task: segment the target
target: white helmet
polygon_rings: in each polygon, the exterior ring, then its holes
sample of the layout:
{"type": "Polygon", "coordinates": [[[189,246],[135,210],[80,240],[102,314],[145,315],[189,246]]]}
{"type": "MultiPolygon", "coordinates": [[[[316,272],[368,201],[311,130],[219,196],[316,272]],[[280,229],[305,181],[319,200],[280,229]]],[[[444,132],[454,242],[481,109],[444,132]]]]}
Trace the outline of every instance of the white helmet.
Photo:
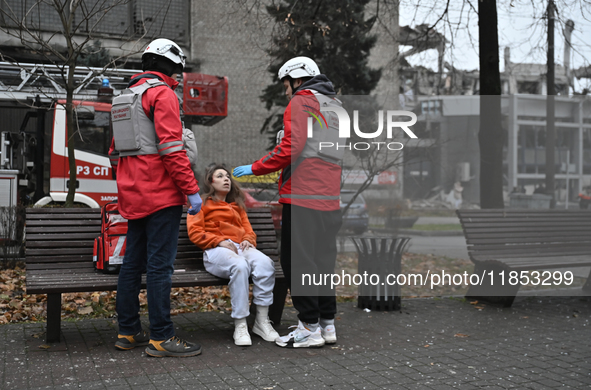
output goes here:
{"type": "Polygon", "coordinates": [[[142,57],[149,53],[157,55],[162,56],[170,60],[174,63],[181,66],[184,69],[186,57],[183,52],[181,48],[174,42],[168,39],[164,39],[160,38],[153,41],[148,45],[143,54],[142,57]]]}
{"type": "Polygon", "coordinates": [[[320,71],[316,63],[311,59],[307,57],[302,56],[296,57],[289,60],[281,67],[278,73],[279,80],[282,80],[288,76],[295,79],[306,77],[313,77],[319,75],[320,71]]]}

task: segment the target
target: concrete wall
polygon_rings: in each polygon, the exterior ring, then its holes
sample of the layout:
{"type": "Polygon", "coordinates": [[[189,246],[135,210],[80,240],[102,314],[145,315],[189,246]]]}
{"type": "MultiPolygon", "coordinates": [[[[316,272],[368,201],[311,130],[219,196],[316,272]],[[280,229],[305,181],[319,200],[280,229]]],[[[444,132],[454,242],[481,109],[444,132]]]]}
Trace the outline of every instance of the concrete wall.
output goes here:
{"type": "Polygon", "coordinates": [[[246,6],[240,6],[236,2],[220,0],[192,0],[191,5],[191,51],[193,58],[201,62],[198,72],[229,77],[228,103],[228,117],[212,127],[193,126],[199,148],[201,165],[206,166],[212,162],[224,163],[231,167],[252,162],[265,154],[268,143],[266,136],[260,134],[260,129],[268,113],[259,98],[263,89],[271,80],[266,69],[269,61],[264,49],[268,46],[270,34],[262,24],[263,20],[258,18],[256,9],[250,13],[246,12],[246,6]]]}

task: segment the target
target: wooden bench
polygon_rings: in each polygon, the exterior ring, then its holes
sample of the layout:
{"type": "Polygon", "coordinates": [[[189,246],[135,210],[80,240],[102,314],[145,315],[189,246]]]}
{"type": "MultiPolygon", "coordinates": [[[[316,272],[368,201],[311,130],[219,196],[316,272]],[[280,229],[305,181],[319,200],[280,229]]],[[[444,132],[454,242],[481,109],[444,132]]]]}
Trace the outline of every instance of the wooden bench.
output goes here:
{"type": "MultiPolygon", "coordinates": [[[[583,210],[496,209],[484,209],[480,210],[456,210],[462,225],[470,258],[475,265],[474,272],[480,276],[493,272],[494,278],[487,276],[481,285],[471,285],[465,297],[472,299],[480,299],[503,304],[510,307],[520,287],[520,283],[511,286],[508,282],[510,271],[524,272],[531,279],[531,271],[538,270],[591,266],[591,211],[583,210]],[[498,274],[504,271],[504,282],[498,274]]],[[[583,289],[591,292],[591,278],[588,277],[583,289]]]]}
{"type": "MultiPolygon", "coordinates": [[[[100,232],[100,209],[72,208],[28,208],[26,218],[26,289],[28,294],[47,294],[47,342],[56,342],[60,340],[61,294],[69,292],[86,292],[116,290],[118,275],[103,274],[94,270],[93,261],[93,242],[100,232]]],[[[173,287],[211,286],[228,284],[229,280],[217,278],[205,271],[202,258],[203,252],[188,239],[186,224],[186,214],[183,214],[179,236],[178,250],[172,282],[173,287]]],[[[276,282],[274,292],[274,303],[270,309],[269,317],[277,325],[280,321],[287,292],[287,288],[278,259],[277,239],[269,209],[248,209],[248,217],[257,236],[257,248],[266,254],[276,262],[276,282]]],[[[142,281],[142,288],[146,287],[144,274],[142,281]]]]}

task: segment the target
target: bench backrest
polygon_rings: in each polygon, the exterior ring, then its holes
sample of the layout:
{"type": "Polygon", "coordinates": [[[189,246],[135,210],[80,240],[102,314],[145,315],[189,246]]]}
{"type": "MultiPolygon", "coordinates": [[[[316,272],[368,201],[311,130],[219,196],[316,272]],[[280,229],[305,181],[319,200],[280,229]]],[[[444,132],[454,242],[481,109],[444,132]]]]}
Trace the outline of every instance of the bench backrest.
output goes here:
{"type": "Polygon", "coordinates": [[[481,261],[491,258],[549,257],[561,255],[577,256],[591,254],[591,210],[549,210],[527,209],[483,209],[479,210],[457,210],[457,214],[460,220],[468,246],[468,251],[472,260],[481,261]]]}
{"type": "MultiPolygon", "coordinates": [[[[78,208],[28,208],[26,218],[26,258],[27,270],[39,270],[46,269],[55,271],[61,269],[65,272],[70,272],[74,269],[93,269],[93,248],[94,240],[100,233],[101,222],[100,217],[100,209],[78,208]]],[[[266,208],[248,209],[248,216],[254,231],[257,235],[257,248],[276,261],[278,257],[277,241],[270,210],[266,208]]],[[[202,251],[188,239],[186,224],[186,216],[184,212],[180,227],[177,257],[175,264],[175,269],[203,269],[202,251]]]]}

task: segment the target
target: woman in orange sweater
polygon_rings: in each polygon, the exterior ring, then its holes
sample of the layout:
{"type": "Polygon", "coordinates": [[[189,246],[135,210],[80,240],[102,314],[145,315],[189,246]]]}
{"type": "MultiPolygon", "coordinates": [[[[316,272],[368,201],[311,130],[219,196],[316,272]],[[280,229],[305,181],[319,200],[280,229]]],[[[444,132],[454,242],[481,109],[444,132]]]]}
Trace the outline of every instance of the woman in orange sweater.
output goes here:
{"type": "Polygon", "coordinates": [[[206,270],[217,277],[230,279],[229,286],[231,296],[232,316],[235,321],[234,341],[236,345],[245,346],[252,344],[247,325],[246,318],[249,314],[249,276],[253,282],[253,302],[257,308],[256,318],[252,331],[266,341],[273,342],[279,336],[272,326],[268,318],[268,308],[272,304],[274,283],[274,264],[270,258],[256,249],[256,235],[253,231],[245,211],[244,194],[237,183],[233,180],[228,170],[222,165],[217,165],[207,170],[203,186],[203,206],[197,215],[187,215],[188,234],[192,242],[204,250],[203,260],[206,270]]]}

